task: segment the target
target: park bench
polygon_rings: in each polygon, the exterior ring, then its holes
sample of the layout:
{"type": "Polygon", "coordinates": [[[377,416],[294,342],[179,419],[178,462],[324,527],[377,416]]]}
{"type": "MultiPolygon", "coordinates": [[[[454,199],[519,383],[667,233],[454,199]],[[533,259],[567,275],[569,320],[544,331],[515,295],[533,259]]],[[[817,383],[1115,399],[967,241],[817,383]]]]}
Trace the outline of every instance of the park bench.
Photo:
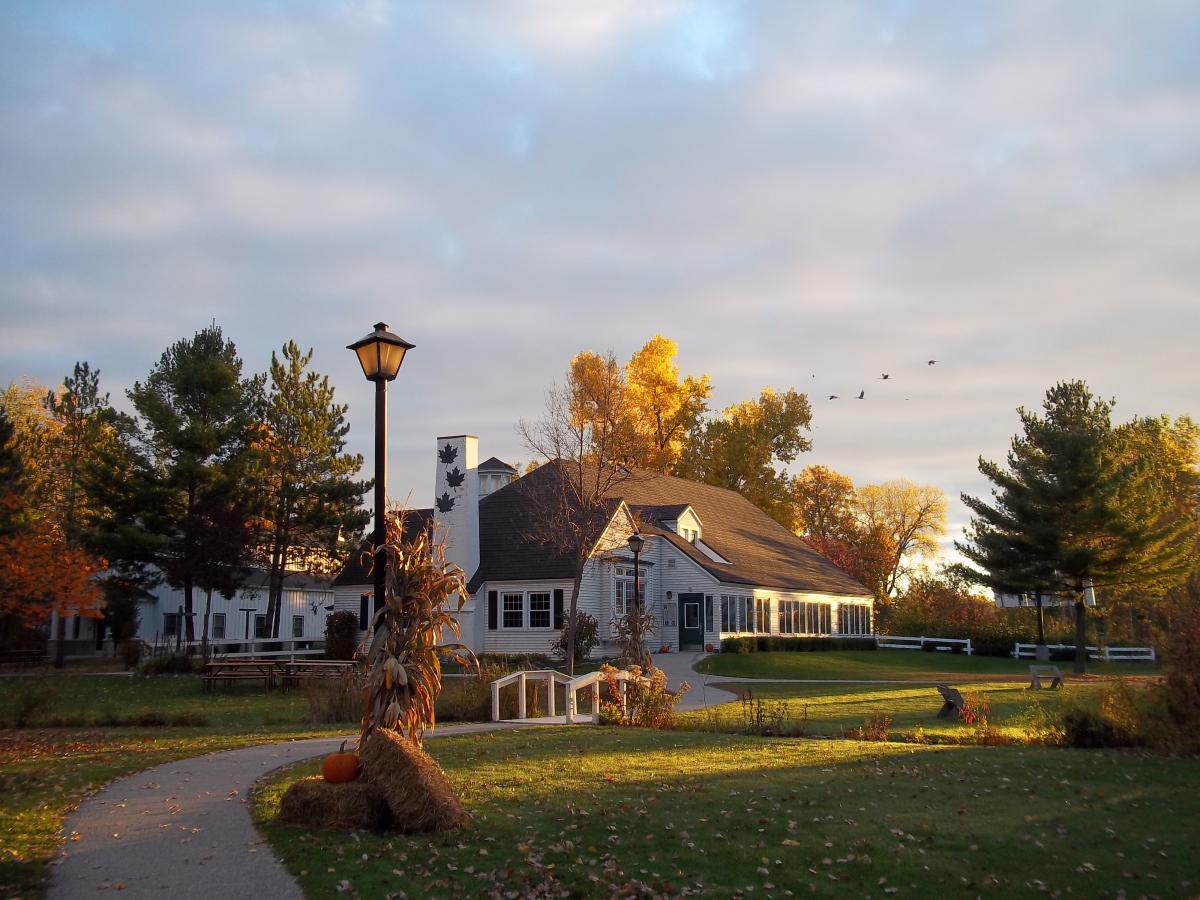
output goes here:
{"type": "Polygon", "coordinates": [[[282,687],[286,690],[293,688],[307,681],[334,678],[351,674],[355,671],[356,665],[353,661],[343,660],[293,660],[280,663],[282,678],[282,687]]]}
{"type": "Polygon", "coordinates": [[[228,686],[234,681],[243,680],[262,680],[269,691],[274,688],[278,671],[275,660],[258,660],[238,659],[236,660],[213,660],[203,665],[200,676],[203,691],[210,691],[216,683],[221,682],[228,686]]]}
{"type": "Polygon", "coordinates": [[[1064,686],[1063,675],[1057,666],[1044,664],[1036,664],[1029,667],[1031,678],[1030,689],[1043,689],[1043,679],[1050,679],[1049,689],[1054,689],[1064,686]]]}
{"type": "Polygon", "coordinates": [[[936,717],[941,718],[946,718],[952,715],[960,715],[964,707],[964,698],[958,690],[945,684],[936,684],[937,689],[943,700],[943,705],[936,717]]]}

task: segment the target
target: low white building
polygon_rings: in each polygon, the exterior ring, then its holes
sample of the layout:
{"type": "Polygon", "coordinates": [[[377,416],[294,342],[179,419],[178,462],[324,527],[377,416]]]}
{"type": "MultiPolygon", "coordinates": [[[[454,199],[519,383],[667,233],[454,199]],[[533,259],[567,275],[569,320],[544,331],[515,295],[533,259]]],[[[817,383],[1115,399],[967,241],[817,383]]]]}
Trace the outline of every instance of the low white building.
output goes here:
{"type": "MultiPolygon", "coordinates": [[[[607,651],[614,637],[613,620],[624,612],[634,592],[634,561],[625,539],[636,529],[647,539],[639,560],[641,594],[657,622],[650,649],[702,648],[726,637],[758,635],[866,636],[872,634],[872,597],[867,589],[735,491],[655,473],[632,471],[613,488],[611,511],[602,536],[584,567],[577,607],[597,619],[607,651]]],[[[434,508],[407,512],[406,529],[435,527],[447,540],[447,557],[468,572],[470,595],[459,617],[463,639],[476,653],[545,653],[558,637],[569,605],[577,562],[540,542],[536,498],[563,474],[559,463],[549,463],[518,479],[514,469],[494,459],[478,465],[478,439],[470,435],[438,437],[434,508]]],[[[370,620],[372,591],[368,559],[360,552],[334,580],[335,608],[354,611],[364,634],[370,620]]]]}

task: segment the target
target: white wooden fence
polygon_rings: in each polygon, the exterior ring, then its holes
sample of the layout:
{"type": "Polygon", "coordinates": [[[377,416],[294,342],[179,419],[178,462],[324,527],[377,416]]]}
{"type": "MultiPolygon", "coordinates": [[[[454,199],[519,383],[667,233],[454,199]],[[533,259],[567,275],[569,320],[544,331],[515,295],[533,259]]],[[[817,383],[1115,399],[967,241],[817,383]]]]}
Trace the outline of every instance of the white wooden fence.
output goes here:
{"type": "Polygon", "coordinates": [[[927,643],[940,650],[950,651],[950,647],[945,645],[959,645],[963,647],[963,652],[968,655],[973,655],[974,650],[970,639],[960,639],[922,636],[918,637],[887,635],[876,635],[877,649],[893,649],[922,650],[927,643]]]}
{"type": "MultiPolygon", "coordinates": [[[[234,658],[271,658],[276,657],[292,659],[324,655],[324,640],[311,638],[283,639],[243,639],[233,640],[209,640],[208,645],[209,657],[234,658]]],[[[161,643],[147,644],[147,656],[154,657],[177,654],[198,655],[202,652],[202,641],[181,641],[177,644],[173,639],[161,643]]]]}
{"type": "MultiPolygon", "coordinates": [[[[1156,650],[1152,647],[1105,647],[1087,646],[1087,651],[1089,659],[1115,662],[1134,661],[1156,662],[1156,650]]],[[[1017,643],[1011,656],[1018,659],[1035,657],[1037,644],[1017,643]]],[[[1074,650],[1074,645],[1059,644],[1047,645],[1049,650],[1074,650]]]]}
{"type": "MultiPolygon", "coordinates": [[[[556,708],[555,685],[565,686],[566,710],[562,720],[568,725],[589,722],[595,724],[599,723],[600,685],[604,677],[599,671],[584,674],[571,678],[555,670],[531,670],[514,672],[496,679],[491,683],[492,707],[492,721],[504,721],[501,717],[500,689],[510,684],[515,685],[517,693],[517,720],[527,720],[527,705],[526,686],[530,680],[546,682],[547,706],[547,720],[557,719],[556,708]],[[577,710],[577,692],[590,688],[591,694],[591,714],[581,716],[577,710]]],[[[618,670],[615,674],[619,684],[621,709],[625,709],[627,682],[633,677],[627,670],[618,670]]],[[[645,676],[639,676],[639,682],[649,682],[645,676]]]]}

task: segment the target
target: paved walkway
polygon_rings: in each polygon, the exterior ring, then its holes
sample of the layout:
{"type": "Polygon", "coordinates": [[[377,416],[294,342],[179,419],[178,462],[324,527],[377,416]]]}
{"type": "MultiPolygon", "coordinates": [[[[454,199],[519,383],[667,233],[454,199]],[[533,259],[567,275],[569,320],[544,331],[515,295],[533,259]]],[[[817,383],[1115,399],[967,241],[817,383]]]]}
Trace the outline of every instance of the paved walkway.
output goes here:
{"type": "MultiPolygon", "coordinates": [[[[62,855],[52,866],[49,900],[95,900],[98,891],[118,890],[122,899],[163,898],[170,900],[304,900],[299,888],[252,825],[247,800],[253,784],[274,769],[336,750],[342,738],[324,738],[256,746],[167,763],[121,779],[85,800],[67,817],[63,831],[69,836],[62,855]]],[[[517,727],[507,723],[442,726],[427,736],[433,737],[517,727]]]]}

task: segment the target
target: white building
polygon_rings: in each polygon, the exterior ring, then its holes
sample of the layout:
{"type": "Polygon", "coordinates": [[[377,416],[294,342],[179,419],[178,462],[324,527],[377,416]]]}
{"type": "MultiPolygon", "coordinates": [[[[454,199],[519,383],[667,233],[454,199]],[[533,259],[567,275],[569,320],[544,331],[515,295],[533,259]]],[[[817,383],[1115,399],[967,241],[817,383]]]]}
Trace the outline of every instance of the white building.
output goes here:
{"type": "MultiPolygon", "coordinates": [[[[868,635],[872,633],[872,598],[868,590],[736,492],[665,475],[630,471],[611,492],[612,507],[604,532],[584,566],[577,607],[597,619],[605,644],[613,640],[612,623],[633,596],[634,564],[625,540],[636,528],[647,540],[639,559],[641,594],[657,622],[650,649],[701,648],[727,637],[754,635],[868,635]]],[[[560,634],[576,573],[576,562],[537,540],[536,501],[564,471],[557,462],[544,465],[518,480],[515,469],[494,459],[478,465],[478,439],[470,434],[437,438],[434,509],[408,511],[406,529],[433,526],[446,535],[447,557],[468,572],[470,596],[459,616],[464,641],[477,653],[546,653],[560,634]]],[[[335,607],[355,612],[364,633],[369,621],[372,590],[367,558],[358,553],[334,581],[335,607]]]]}

